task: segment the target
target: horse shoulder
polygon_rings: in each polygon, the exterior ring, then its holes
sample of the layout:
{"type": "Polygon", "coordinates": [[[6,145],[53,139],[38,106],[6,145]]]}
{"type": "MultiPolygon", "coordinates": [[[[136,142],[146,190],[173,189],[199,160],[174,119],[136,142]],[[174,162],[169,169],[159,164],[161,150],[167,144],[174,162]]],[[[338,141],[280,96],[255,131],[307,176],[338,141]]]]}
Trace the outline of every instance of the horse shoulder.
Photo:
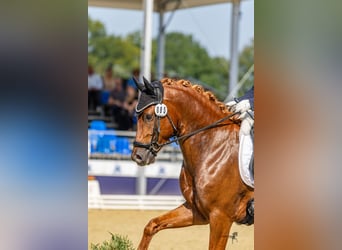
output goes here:
{"type": "Polygon", "coordinates": [[[187,202],[192,203],[193,199],[193,179],[189,172],[188,171],[185,166],[185,163],[183,162],[180,173],[179,184],[180,182],[180,188],[182,193],[184,197],[187,202]]]}

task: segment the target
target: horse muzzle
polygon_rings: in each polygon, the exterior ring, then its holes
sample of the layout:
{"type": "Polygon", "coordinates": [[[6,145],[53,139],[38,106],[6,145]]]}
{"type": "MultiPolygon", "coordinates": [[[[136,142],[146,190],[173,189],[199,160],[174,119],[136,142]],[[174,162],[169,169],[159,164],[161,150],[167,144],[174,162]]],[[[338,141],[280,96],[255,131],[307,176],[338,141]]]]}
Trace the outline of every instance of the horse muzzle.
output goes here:
{"type": "Polygon", "coordinates": [[[155,155],[148,149],[143,148],[139,148],[135,147],[132,152],[131,157],[132,160],[136,162],[139,166],[143,166],[148,165],[155,162],[155,155]]]}

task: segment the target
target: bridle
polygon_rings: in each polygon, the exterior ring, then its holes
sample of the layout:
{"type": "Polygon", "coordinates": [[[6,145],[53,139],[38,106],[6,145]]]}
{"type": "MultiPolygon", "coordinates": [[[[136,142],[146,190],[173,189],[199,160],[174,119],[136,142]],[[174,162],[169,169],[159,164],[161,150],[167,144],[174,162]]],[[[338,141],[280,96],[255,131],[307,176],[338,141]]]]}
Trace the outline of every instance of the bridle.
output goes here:
{"type": "MultiPolygon", "coordinates": [[[[235,115],[240,114],[238,113],[233,113],[229,115],[228,115],[217,121],[204,127],[184,135],[180,136],[178,136],[178,132],[172,120],[169,116],[169,115],[166,116],[168,119],[173,128],[174,132],[172,136],[169,138],[174,138],[162,143],[158,143],[159,136],[160,132],[160,119],[162,118],[158,117],[155,121],[153,131],[150,143],[142,143],[135,140],[132,144],[136,147],[140,147],[148,149],[155,157],[157,154],[163,146],[171,144],[175,142],[179,142],[181,140],[191,137],[191,136],[201,132],[212,128],[217,127],[224,121],[229,119],[235,115]]],[[[227,124],[222,124],[222,126],[229,125],[227,124]]],[[[233,120],[232,120],[235,124],[237,122],[233,120]]]]}
{"type": "MultiPolygon", "coordinates": [[[[133,143],[134,146],[148,149],[155,157],[157,154],[163,146],[170,144],[179,140],[170,140],[162,144],[158,143],[160,131],[160,120],[163,118],[155,115],[155,120],[152,134],[150,143],[145,143],[139,142],[135,140],[133,143]]],[[[177,130],[175,125],[169,115],[167,114],[166,116],[171,125],[173,129],[173,135],[170,137],[176,136],[177,139],[178,130],[177,130]]]]}
{"type": "MultiPolygon", "coordinates": [[[[134,147],[144,148],[148,150],[155,156],[156,156],[163,146],[177,142],[177,143],[182,140],[190,137],[205,130],[211,129],[220,125],[224,126],[229,124],[220,124],[224,121],[229,119],[235,115],[240,113],[234,113],[230,114],[215,122],[204,127],[184,135],[179,136],[178,131],[174,123],[171,118],[167,113],[167,108],[165,104],[163,104],[163,92],[158,88],[154,88],[154,93],[156,97],[156,101],[150,103],[146,105],[141,109],[136,109],[138,116],[142,114],[144,110],[151,106],[151,105],[156,104],[155,109],[155,120],[150,143],[145,143],[139,142],[135,140],[133,143],[134,147]],[[174,138],[162,143],[158,143],[160,132],[160,120],[166,117],[173,128],[173,135],[169,138],[174,138]],[[162,113],[158,112],[160,108],[166,109],[166,112],[162,113]]],[[[137,108],[140,101],[140,95],[137,106],[137,108]]],[[[235,123],[235,120],[230,120],[235,123]]]]}
{"type": "Polygon", "coordinates": [[[144,110],[151,106],[151,105],[156,104],[154,112],[154,116],[155,116],[153,129],[150,143],[145,143],[139,142],[135,140],[133,143],[134,146],[148,149],[155,157],[163,146],[173,142],[160,144],[158,143],[160,132],[160,120],[166,116],[173,129],[173,135],[177,135],[178,132],[174,123],[170,117],[167,112],[167,108],[165,104],[163,104],[163,85],[159,82],[154,83],[159,87],[153,88],[148,81],[144,78],[144,82],[147,89],[142,88],[136,80],[137,87],[141,90],[139,97],[138,103],[136,108],[136,112],[139,117],[142,114],[144,110]],[[143,93],[148,96],[153,96],[153,98],[148,99],[147,103],[144,103],[144,98],[142,97],[143,93]]]}

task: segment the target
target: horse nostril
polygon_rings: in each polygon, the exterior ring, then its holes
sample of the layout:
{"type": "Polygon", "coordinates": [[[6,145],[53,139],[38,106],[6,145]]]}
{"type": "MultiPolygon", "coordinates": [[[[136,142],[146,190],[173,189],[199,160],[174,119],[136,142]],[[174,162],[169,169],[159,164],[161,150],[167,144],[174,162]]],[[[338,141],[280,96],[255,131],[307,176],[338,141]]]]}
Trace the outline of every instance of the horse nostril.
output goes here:
{"type": "Polygon", "coordinates": [[[142,161],[142,157],[141,154],[137,153],[133,154],[132,155],[132,160],[137,162],[141,162],[142,161]]]}
{"type": "Polygon", "coordinates": [[[141,159],[142,161],[142,156],[140,154],[136,154],[136,159],[140,161],[141,159]]]}

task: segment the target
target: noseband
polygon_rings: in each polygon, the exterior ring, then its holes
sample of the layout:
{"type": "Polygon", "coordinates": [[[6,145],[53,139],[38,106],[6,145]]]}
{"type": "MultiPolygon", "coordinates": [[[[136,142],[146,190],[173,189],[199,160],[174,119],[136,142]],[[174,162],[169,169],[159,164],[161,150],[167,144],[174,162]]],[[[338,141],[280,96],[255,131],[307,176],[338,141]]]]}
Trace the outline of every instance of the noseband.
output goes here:
{"type": "MultiPolygon", "coordinates": [[[[175,141],[170,141],[170,140],[162,144],[158,143],[160,131],[160,120],[164,117],[162,117],[155,115],[155,119],[156,117],[154,124],[153,131],[150,143],[142,143],[135,140],[133,143],[133,144],[135,147],[139,147],[147,149],[155,156],[156,156],[160,149],[164,146],[168,144],[170,144],[175,141]]],[[[168,119],[173,129],[173,136],[175,136],[179,133],[178,132],[172,120],[168,114],[166,116],[168,119]]]]}

